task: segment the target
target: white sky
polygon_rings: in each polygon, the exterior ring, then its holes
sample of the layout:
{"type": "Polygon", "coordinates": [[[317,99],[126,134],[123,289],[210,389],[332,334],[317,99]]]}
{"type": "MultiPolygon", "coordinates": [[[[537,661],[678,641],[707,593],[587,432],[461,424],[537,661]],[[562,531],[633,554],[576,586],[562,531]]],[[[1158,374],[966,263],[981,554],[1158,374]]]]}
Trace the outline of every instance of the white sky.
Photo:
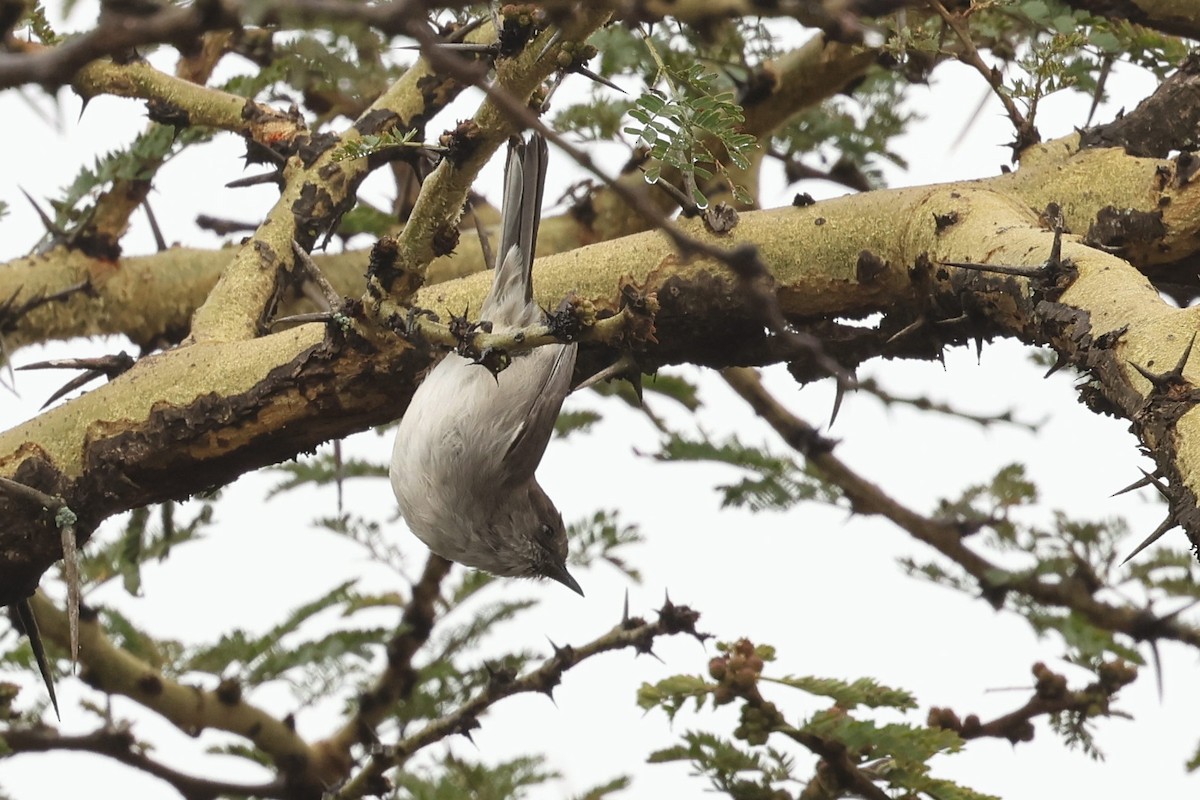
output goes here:
{"type": "MultiPolygon", "coordinates": [[[[524,646],[549,653],[545,638],[578,645],[617,623],[626,590],[634,613],[647,613],[669,595],[702,611],[700,627],[725,641],[744,636],[778,647],[774,673],[873,678],[915,692],[922,706],[906,719],[919,724],[932,704],[989,718],[1021,706],[1031,693],[1030,665],[1042,659],[1082,686],[1088,675],[1060,663],[1061,642],[1035,639],[1023,622],[986,604],[904,578],[895,559],[933,555],[888,523],[807,505],[780,515],[722,511],[713,486],[734,474],[716,467],[653,464],[636,451],[653,451],[658,435],[637,413],[587,394],[568,401],[568,408],[602,408],[607,418],[592,433],[553,443],[538,476],[569,521],[608,507],[641,526],[647,542],[630,553],[646,580],[632,587],[606,566],[577,575],[588,596],[581,599],[557,586],[499,582],[491,596],[543,596],[545,603],[489,645],[491,655],[524,646]]],[[[1074,516],[1129,518],[1132,544],[1157,524],[1162,511],[1141,492],[1111,499],[1108,494],[1135,479],[1141,460],[1125,423],[1095,416],[1077,404],[1069,375],[1043,380],[1019,345],[987,345],[979,364],[972,349],[947,352],[947,363],[870,363],[864,370],[896,392],[949,400],[962,410],[985,413],[1015,408],[1023,420],[1048,420],[1037,436],[1010,425],[986,429],[900,409],[888,411],[869,397],[848,397],[832,434],[842,440],[838,455],[904,503],[921,510],[991,476],[1004,464],[1022,460],[1041,489],[1040,519],[1057,507],[1074,516]]],[[[312,517],[334,513],[332,489],[261,501],[271,476],[251,475],[235,483],[218,507],[218,527],[205,541],[181,547],[165,565],[147,565],[142,599],[107,586],[91,600],[115,605],[153,633],[199,643],[237,626],[260,633],[288,609],[355,575],[366,590],[395,588],[393,575],[368,563],[360,552],[311,528],[312,517]]],[[[552,704],[540,696],[512,698],[489,711],[472,744],[459,738],[450,747],[464,756],[495,760],[542,751],[565,777],[532,797],[565,797],[624,772],[637,775],[628,797],[691,796],[707,787],[684,765],[646,766],[646,753],[677,743],[677,733],[693,727],[728,733],[733,713],[680,715],[672,729],[661,713],[640,713],[633,699],[638,685],[680,672],[703,673],[714,650],[681,638],[658,645],[664,663],[622,652],[598,658],[568,673],[552,704]]],[[[1197,787],[1182,769],[1200,737],[1192,712],[1200,703],[1194,654],[1164,646],[1165,691],[1161,703],[1150,671],[1120,695],[1119,707],[1136,719],[1100,721],[1096,741],[1109,757],[1103,764],[1062,746],[1041,719],[1035,742],[1015,748],[997,741],[971,742],[965,753],[935,761],[935,774],[1005,798],[1049,797],[1066,786],[1082,797],[1181,796],[1197,787]]],[[[123,145],[145,124],[142,107],[135,101],[97,98],[78,122],[79,100],[64,91],[58,128],[29,112],[45,102],[9,91],[0,97],[7,141],[0,196],[12,211],[0,224],[0,260],[19,256],[35,243],[38,225],[17,187],[38,198],[54,195],[94,153],[123,145]]],[[[975,74],[944,66],[933,85],[909,95],[928,118],[895,144],[912,168],[887,171],[891,186],[990,176],[1008,159],[1009,128],[990,99],[961,147],[951,148],[985,90],[975,74]]],[[[198,246],[217,242],[192,225],[197,212],[253,220],[274,200],[274,189],[220,189],[241,174],[239,142],[227,134],[210,147],[167,165],[152,202],[168,240],[198,246]]],[[[177,796],[161,782],[96,756],[52,754],[0,761],[0,790],[19,800],[76,796],[102,785],[145,800],[177,796]]],[[[230,738],[208,732],[195,741],[119,697],[113,713],[136,720],[135,733],[155,745],[155,757],[188,771],[236,780],[262,777],[261,771],[232,759],[200,756],[204,748],[230,738]]],[[[735,430],[745,442],[785,448],[714,375],[690,369],[707,403],[698,420],[712,434],[735,430]]],[[[828,419],[833,389],[825,383],[799,390],[782,371],[771,371],[768,383],[788,406],[816,425],[828,419]]],[[[0,392],[0,407],[10,424],[30,416],[65,377],[42,373],[17,373],[18,395],[0,392]]],[[[1089,100],[1057,95],[1045,104],[1038,122],[1047,140],[1084,123],[1089,100]]],[[[1150,77],[1130,71],[1116,74],[1097,121],[1133,105],[1154,86],[1150,77]]],[[[395,506],[386,480],[350,482],[346,507],[384,516],[395,506]]],[[[100,696],[65,678],[59,688],[66,732],[87,732],[97,723],[76,701],[100,696]]],[[[25,349],[14,363],[128,347],[113,341],[25,349]]],[[[338,722],[336,706],[298,710],[299,732],[319,739],[338,722]]],[[[252,692],[249,699],[281,715],[297,710],[284,686],[252,692]]],[[[795,691],[769,693],[792,718],[820,708],[795,691]]],[[[349,441],[348,451],[383,457],[391,441],[368,432],[349,441]]],[[[823,183],[785,187],[777,179],[774,204],[786,203],[796,189],[826,196],[842,192],[823,183]]],[[[430,136],[472,111],[469,96],[428,127],[430,136]]],[[[390,527],[419,570],[424,549],[396,522],[390,527]]],[[[145,222],[138,214],[127,253],[153,250],[145,222]]],[[[547,197],[553,198],[579,174],[564,167],[551,170],[547,197]]],[[[651,399],[657,412],[686,425],[670,404],[651,399]]],[[[34,698],[42,690],[34,676],[4,676],[19,679],[34,698]]],[[[483,177],[496,186],[498,160],[483,177]]]]}

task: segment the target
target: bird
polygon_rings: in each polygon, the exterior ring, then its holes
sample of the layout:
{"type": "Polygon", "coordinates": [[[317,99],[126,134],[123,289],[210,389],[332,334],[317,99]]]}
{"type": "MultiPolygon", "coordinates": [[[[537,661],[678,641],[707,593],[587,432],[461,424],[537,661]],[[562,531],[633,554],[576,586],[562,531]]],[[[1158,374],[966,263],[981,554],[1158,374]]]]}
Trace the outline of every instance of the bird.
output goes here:
{"type": "MultiPolygon", "coordinates": [[[[389,477],[402,516],[410,530],[438,556],[502,577],[551,579],[582,595],[582,589],[566,568],[568,543],[561,514],[534,477],[564,400],[570,392],[577,352],[577,343],[557,343],[514,354],[506,367],[498,373],[456,353],[447,353],[418,386],[396,432],[389,477]]],[[[546,139],[536,133],[527,141],[521,136],[510,140],[505,171],[500,231],[492,286],[480,309],[480,318],[492,324],[493,333],[506,333],[546,321],[546,314],[532,299],[532,270],[548,157],[546,139]]]]}

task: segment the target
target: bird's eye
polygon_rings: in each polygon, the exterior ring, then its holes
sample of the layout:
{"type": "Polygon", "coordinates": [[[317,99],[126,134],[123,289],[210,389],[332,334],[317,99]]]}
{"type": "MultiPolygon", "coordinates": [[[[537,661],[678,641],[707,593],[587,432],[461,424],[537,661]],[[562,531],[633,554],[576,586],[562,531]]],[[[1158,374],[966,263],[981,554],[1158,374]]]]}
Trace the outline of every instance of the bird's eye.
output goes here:
{"type": "Polygon", "coordinates": [[[550,542],[554,540],[554,530],[548,525],[543,523],[539,527],[538,533],[543,540],[547,542],[550,542]]]}

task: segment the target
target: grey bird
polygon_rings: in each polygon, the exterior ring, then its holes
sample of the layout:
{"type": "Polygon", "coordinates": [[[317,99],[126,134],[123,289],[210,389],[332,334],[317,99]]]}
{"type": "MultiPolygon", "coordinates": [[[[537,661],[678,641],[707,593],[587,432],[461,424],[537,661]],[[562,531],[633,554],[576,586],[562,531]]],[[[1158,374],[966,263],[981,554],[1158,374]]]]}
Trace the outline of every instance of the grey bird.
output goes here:
{"type": "MultiPolygon", "coordinates": [[[[513,356],[509,365],[494,376],[488,369],[452,352],[433,368],[419,386],[397,430],[389,476],[402,515],[410,530],[438,556],[503,577],[550,578],[582,595],[582,590],[566,568],[567,540],[562,517],[535,477],[563,402],[570,391],[577,347],[576,343],[542,346],[513,356]]],[[[479,312],[498,334],[546,321],[545,313],[533,300],[531,274],[546,171],[547,149],[544,138],[537,134],[528,142],[510,142],[506,167],[501,226],[493,284],[479,312]]]]}

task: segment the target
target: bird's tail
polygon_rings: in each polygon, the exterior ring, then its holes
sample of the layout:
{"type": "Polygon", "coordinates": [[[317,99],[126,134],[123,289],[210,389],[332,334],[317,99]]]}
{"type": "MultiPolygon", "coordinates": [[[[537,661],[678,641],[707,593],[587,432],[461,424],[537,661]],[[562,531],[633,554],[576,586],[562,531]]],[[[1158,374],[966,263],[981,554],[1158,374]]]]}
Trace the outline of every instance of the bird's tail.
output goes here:
{"type": "Polygon", "coordinates": [[[494,282],[482,310],[483,318],[502,324],[523,325],[536,321],[537,313],[530,319],[530,310],[537,311],[532,302],[532,281],[531,274],[544,190],[548,152],[545,138],[536,133],[528,140],[510,141],[505,173],[505,189],[502,206],[502,217],[494,282]]]}

